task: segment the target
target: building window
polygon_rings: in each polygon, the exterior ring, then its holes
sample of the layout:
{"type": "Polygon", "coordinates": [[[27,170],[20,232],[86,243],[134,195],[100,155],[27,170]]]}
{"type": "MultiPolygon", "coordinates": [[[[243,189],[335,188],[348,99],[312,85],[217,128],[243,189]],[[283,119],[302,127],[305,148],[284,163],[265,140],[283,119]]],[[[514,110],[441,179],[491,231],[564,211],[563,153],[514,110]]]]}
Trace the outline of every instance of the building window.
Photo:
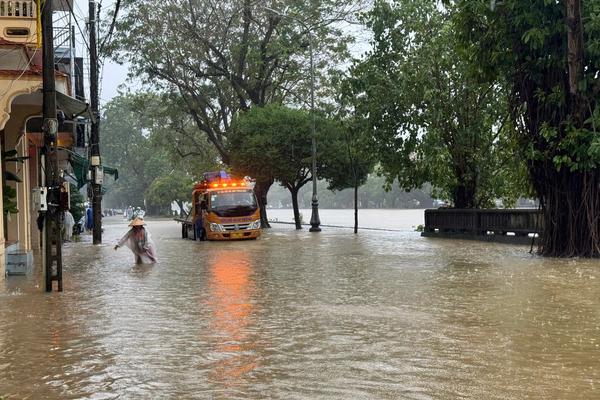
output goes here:
{"type": "Polygon", "coordinates": [[[5,36],[10,37],[28,37],[30,32],[28,28],[6,28],[5,31],[5,36]]]}

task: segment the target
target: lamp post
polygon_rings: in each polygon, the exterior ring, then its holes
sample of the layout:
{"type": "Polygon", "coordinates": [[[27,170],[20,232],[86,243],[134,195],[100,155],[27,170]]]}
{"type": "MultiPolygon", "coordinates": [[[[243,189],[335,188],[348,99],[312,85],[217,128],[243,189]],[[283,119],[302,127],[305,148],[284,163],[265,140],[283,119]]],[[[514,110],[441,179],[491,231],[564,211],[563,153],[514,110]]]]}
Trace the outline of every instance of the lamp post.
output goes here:
{"type": "Polygon", "coordinates": [[[317,185],[317,173],[316,160],[317,156],[316,143],[316,121],[314,95],[315,81],[313,47],[313,41],[312,32],[309,26],[305,22],[298,18],[267,7],[266,10],[285,18],[289,18],[299,23],[307,32],[309,44],[310,62],[310,73],[311,77],[310,82],[310,103],[311,125],[312,163],[312,171],[311,169],[313,191],[311,204],[312,210],[310,222],[311,225],[310,232],[321,232],[320,221],[318,210],[317,185]]]}

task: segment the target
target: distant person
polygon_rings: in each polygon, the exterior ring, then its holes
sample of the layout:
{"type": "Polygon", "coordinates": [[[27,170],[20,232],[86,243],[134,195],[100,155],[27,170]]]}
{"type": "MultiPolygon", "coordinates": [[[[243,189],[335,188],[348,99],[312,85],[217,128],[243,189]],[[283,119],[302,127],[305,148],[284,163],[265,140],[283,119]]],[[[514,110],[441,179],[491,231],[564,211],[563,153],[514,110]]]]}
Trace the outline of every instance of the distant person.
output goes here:
{"type": "Polygon", "coordinates": [[[93,211],[91,207],[86,208],[85,221],[85,228],[88,233],[92,231],[94,226],[93,215],[93,211]]]}
{"type": "Polygon", "coordinates": [[[145,211],[143,210],[139,207],[137,207],[134,211],[133,209],[132,219],[140,218],[143,219],[145,215],[145,211]]]}
{"type": "Polygon", "coordinates": [[[135,218],[129,225],[132,228],[125,234],[114,248],[116,250],[124,245],[128,247],[134,254],[136,264],[149,263],[156,263],[157,261],[155,253],[155,247],[153,241],[151,240],[149,232],[144,227],[145,223],[143,219],[139,218],[135,218]]]}
{"type": "Polygon", "coordinates": [[[201,201],[200,203],[196,205],[196,208],[194,224],[195,234],[196,240],[203,240],[204,235],[203,234],[204,229],[203,226],[203,211],[206,210],[207,206],[205,201],[201,201]]]}
{"type": "Polygon", "coordinates": [[[77,234],[83,234],[85,230],[85,222],[86,218],[85,214],[84,214],[77,223],[77,234]]]}
{"type": "Polygon", "coordinates": [[[66,242],[70,242],[72,238],[73,230],[75,223],[74,217],[73,216],[70,212],[68,208],[64,213],[64,226],[65,230],[64,235],[64,241],[66,242]]]}

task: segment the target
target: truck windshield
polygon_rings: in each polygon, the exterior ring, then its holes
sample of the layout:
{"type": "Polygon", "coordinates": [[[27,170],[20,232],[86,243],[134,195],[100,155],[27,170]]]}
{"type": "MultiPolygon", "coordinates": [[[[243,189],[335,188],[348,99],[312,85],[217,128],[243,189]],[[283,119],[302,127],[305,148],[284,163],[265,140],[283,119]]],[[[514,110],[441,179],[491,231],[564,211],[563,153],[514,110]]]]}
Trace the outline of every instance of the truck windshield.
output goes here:
{"type": "Polygon", "coordinates": [[[210,203],[211,210],[221,216],[242,216],[247,215],[255,211],[257,207],[255,197],[252,190],[241,191],[239,190],[225,190],[212,193],[211,192],[210,203]]]}

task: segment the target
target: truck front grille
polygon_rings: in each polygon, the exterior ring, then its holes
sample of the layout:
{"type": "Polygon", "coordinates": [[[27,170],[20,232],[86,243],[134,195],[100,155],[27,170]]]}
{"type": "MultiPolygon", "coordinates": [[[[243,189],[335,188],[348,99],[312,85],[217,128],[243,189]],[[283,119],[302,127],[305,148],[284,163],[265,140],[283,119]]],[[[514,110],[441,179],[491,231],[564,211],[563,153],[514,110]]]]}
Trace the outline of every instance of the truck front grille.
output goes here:
{"type": "Polygon", "coordinates": [[[239,224],[223,224],[224,230],[227,231],[231,231],[244,230],[248,229],[248,228],[250,224],[248,223],[243,223],[239,224]]]}

